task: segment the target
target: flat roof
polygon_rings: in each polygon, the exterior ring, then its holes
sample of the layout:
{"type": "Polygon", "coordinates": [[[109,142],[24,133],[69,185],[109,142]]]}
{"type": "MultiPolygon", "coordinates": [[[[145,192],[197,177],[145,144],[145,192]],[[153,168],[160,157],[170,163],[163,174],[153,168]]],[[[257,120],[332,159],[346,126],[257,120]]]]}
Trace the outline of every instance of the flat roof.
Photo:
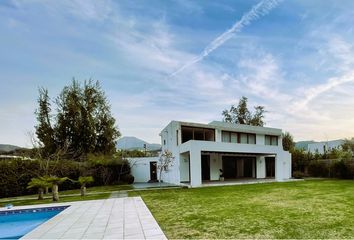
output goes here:
{"type": "Polygon", "coordinates": [[[204,128],[210,128],[228,131],[232,131],[243,132],[252,133],[275,135],[279,136],[282,134],[282,130],[278,128],[263,127],[259,126],[254,126],[242,124],[238,124],[226,122],[218,121],[213,121],[207,124],[203,123],[188,122],[180,121],[172,121],[169,123],[175,122],[181,125],[182,126],[199,127],[204,128]]]}

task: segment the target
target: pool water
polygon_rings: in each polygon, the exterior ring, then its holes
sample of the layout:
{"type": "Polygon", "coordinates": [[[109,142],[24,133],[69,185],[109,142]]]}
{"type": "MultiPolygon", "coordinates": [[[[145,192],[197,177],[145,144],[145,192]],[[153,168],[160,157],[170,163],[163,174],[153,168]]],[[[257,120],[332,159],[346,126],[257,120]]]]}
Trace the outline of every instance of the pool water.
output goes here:
{"type": "Polygon", "coordinates": [[[59,207],[55,207],[39,208],[16,210],[0,211],[0,239],[18,239],[26,234],[38,226],[56,215],[69,206],[61,206],[59,207]]]}

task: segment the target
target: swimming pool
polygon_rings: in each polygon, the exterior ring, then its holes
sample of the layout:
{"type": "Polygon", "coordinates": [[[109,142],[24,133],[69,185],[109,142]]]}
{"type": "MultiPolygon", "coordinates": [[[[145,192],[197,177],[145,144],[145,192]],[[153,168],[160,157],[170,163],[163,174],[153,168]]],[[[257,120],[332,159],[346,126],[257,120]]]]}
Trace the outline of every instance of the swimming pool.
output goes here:
{"type": "Polygon", "coordinates": [[[28,209],[14,210],[0,211],[0,239],[18,239],[26,234],[38,226],[56,215],[68,207],[69,206],[60,206],[58,207],[54,207],[34,208],[28,209]]]}

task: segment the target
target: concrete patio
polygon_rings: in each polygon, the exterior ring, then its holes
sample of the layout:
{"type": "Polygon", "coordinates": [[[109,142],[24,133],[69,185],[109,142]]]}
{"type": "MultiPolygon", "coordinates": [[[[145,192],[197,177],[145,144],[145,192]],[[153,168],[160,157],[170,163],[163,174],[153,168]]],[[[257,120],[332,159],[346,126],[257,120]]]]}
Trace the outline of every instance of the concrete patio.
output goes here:
{"type": "Polygon", "coordinates": [[[155,220],[148,208],[140,197],[127,197],[125,198],[116,198],[101,200],[75,202],[69,203],[39,205],[26,208],[38,207],[71,205],[69,207],[54,217],[21,238],[22,239],[167,239],[155,220]]]}

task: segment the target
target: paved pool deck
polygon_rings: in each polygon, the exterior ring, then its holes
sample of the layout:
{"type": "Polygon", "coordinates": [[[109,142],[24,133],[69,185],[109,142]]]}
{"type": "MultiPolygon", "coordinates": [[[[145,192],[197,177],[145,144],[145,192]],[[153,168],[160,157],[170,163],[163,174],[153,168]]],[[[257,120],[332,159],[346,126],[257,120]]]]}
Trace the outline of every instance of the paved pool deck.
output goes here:
{"type": "Polygon", "coordinates": [[[21,238],[22,239],[167,239],[163,232],[142,199],[139,197],[126,197],[122,198],[114,198],[102,200],[84,201],[67,203],[53,204],[47,204],[32,206],[25,206],[12,209],[23,209],[53,206],[64,206],[71,205],[69,207],[21,238]]]}

